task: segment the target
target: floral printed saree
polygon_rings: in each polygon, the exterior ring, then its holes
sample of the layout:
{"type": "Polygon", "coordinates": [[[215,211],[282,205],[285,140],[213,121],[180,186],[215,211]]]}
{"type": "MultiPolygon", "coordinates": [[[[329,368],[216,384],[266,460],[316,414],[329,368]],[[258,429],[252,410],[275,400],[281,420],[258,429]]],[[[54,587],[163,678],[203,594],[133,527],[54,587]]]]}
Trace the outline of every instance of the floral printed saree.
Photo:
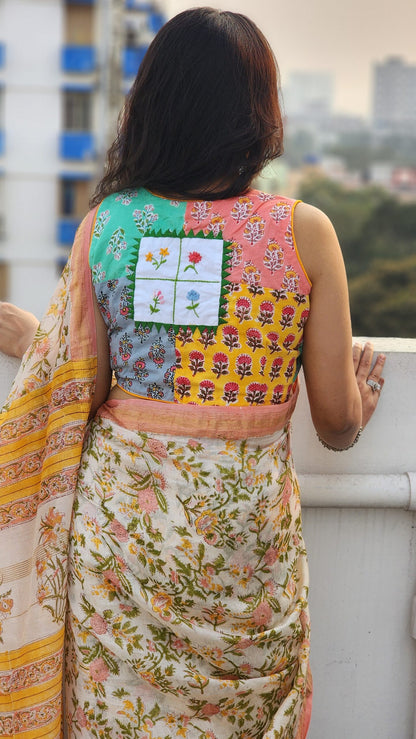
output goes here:
{"type": "Polygon", "coordinates": [[[246,408],[203,408],[136,399],[106,402],[87,427],[96,372],[95,330],[88,258],[89,238],[94,217],[92,212],[80,227],[69,262],[32,347],[28,350],[1,418],[0,439],[0,735],[31,739],[60,736],[153,739],[305,739],[310,713],[308,582],[306,555],[302,536],[299,492],[291,458],[289,424],[297,395],[279,406],[246,408]],[[66,703],[62,709],[62,684],[66,703]]]}

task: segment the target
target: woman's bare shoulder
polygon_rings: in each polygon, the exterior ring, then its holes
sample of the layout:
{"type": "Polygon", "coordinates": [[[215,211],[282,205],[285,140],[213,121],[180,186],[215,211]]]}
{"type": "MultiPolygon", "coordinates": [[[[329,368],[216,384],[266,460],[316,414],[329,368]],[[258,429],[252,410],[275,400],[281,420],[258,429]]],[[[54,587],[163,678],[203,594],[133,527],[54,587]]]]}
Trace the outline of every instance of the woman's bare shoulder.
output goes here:
{"type": "Polygon", "coordinates": [[[338,262],[340,255],[340,248],[338,240],[333,224],[326,214],[318,208],[307,203],[299,202],[295,208],[293,221],[295,237],[299,253],[308,275],[313,283],[315,278],[321,273],[323,264],[334,259],[338,262]]]}

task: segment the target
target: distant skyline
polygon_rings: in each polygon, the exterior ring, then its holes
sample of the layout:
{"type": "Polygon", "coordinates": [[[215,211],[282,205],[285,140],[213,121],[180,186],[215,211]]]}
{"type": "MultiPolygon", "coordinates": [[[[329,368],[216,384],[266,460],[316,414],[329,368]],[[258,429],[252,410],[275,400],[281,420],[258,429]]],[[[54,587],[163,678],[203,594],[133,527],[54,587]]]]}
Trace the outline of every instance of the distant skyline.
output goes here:
{"type": "Polygon", "coordinates": [[[330,72],[334,77],[335,99],[335,112],[341,112],[369,116],[371,109],[371,90],[373,65],[391,56],[402,56],[408,63],[416,64],[416,0],[397,0],[393,3],[382,0],[351,0],[347,3],[338,3],[333,0],[292,0],[288,3],[281,0],[224,0],[165,0],[165,10],[170,17],[186,8],[206,5],[244,13],[253,18],[271,43],[279,65],[283,88],[291,72],[304,70],[330,72]]]}

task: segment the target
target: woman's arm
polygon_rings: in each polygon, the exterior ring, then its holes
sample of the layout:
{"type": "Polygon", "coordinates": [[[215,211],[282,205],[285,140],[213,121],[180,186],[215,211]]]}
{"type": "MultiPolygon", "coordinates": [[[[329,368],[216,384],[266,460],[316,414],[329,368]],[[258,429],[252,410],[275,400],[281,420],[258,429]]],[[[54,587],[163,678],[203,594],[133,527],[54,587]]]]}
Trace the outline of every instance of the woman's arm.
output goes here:
{"type": "MultiPolygon", "coordinates": [[[[366,382],[371,370],[373,352],[370,344],[366,344],[362,352],[358,344],[354,349],[354,360],[351,353],[352,337],[347,282],[343,258],[336,234],[330,221],[320,210],[300,202],[295,209],[294,220],[294,230],[299,252],[307,273],[312,283],[310,316],[304,328],[303,367],[313,423],[319,435],[326,443],[337,448],[347,448],[357,435],[359,428],[367,423],[377,405],[379,393],[373,392],[366,382]]],[[[376,379],[380,378],[385,356],[378,355],[372,374],[376,379]]]]}
{"type": "Polygon", "coordinates": [[[39,320],[30,312],[23,310],[12,304],[5,302],[0,302],[0,350],[5,354],[21,359],[27,348],[32,342],[39,324],[39,320]]]}

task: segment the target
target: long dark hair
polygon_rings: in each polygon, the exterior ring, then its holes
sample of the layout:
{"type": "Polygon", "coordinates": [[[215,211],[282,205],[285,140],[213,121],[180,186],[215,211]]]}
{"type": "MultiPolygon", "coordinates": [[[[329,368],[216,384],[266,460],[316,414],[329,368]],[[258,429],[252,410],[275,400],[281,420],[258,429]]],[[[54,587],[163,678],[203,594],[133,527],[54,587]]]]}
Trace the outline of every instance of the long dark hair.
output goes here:
{"type": "Polygon", "coordinates": [[[108,195],[128,187],[145,187],[163,195],[179,195],[185,198],[221,198],[243,193],[247,190],[253,178],[265,164],[282,153],[282,121],[278,93],[278,69],[273,53],[265,37],[252,21],[242,14],[205,7],[187,10],[177,15],[163,26],[152,42],[141,64],[119,120],[118,134],[107,155],[106,171],[91,200],[92,207],[108,195]]]}

